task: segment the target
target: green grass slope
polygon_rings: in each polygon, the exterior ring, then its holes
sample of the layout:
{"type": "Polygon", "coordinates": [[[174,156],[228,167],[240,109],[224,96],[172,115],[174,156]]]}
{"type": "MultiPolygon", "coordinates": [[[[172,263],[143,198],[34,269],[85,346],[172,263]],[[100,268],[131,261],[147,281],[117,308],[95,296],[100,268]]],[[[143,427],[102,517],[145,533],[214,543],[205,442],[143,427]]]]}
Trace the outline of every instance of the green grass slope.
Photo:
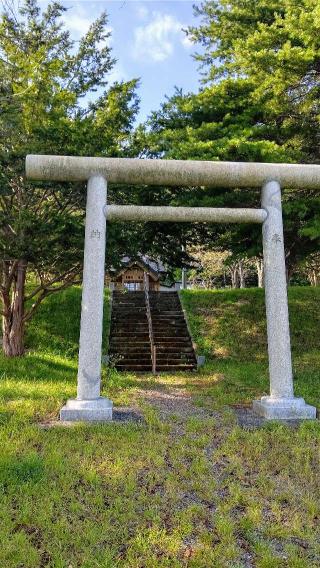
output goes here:
{"type": "MultiPolygon", "coordinates": [[[[306,422],[294,430],[276,422],[254,431],[240,429],[227,405],[246,403],[268,391],[264,306],[262,290],[214,292],[184,292],[183,301],[199,352],[207,355],[207,363],[199,373],[160,377],[123,375],[103,369],[103,392],[118,404],[136,404],[138,389],[157,388],[180,392],[182,387],[192,394],[195,405],[209,410],[207,418],[188,417],[178,428],[175,415],[163,421],[149,405],[141,406],[146,422],[142,424],[77,425],[70,427],[42,428],[42,424],[56,418],[60,407],[67,398],[75,396],[81,289],[75,288],[51,297],[43,305],[28,330],[27,341],[28,350],[24,358],[11,360],[0,357],[0,566],[7,568],[181,568],[187,566],[191,568],[317,568],[320,564],[320,478],[320,427],[318,422],[306,422]]],[[[319,407],[320,362],[319,357],[319,289],[294,288],[289,291],[296,393],[319,407]]],[[[106,293],[104,353],[107,349],[108,315],[108,297],[106,293]]]]}
{"type": "MultiPolygon", "coordinates": [[[[196,343],[198,353],[206,356],[207,364],[202,371],[204,392],[207,404],[246,402],[269,392],[266,321],[265,317],[264,290],[251,288],[243,290],[211,291],[185,291],[182,295],[183,303],[186,310],[193,338],[196,343]],[[210,387],[205,389],[205,382],[210,383],[210,387]],[[212,400],[207,398],[212,394],[212,400]]],[[[292,287],[289,291],[289,307],[295,395],[304,397],[313,405],[320,406],[319,382],[320,378],[320,288],[292,287]]]]}

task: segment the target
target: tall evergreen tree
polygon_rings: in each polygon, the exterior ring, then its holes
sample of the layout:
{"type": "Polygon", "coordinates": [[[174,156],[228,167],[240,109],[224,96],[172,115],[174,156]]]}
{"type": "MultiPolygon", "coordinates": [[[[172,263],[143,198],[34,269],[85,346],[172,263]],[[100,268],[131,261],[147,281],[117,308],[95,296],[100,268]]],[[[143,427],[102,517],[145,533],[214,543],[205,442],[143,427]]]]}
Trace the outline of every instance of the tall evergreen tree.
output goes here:
{"type": "MultiPolygon", "coordinates": [[[[249,0],[207,1],[195,11],[201,19],[200,24],[188,30],[189,38],[202,45],[202,53],[196,56],[201,65],[204,85],[198,94],[182,95],[179,91],[151,115],[145,140],[146,152],[153,156],[181,159],[319,163],[319,75],[320,71],[319,8],[317,0],[279,0],[258,0],[253,4],[249,0]]],[[[320,232],[320,193],[302,188],[295,191],[284,189],[283,194],[287,262],[289,274],[297,263],[318,248],[320,232]]],[[[204,232],[204,238],[218,249],[225,247],[236,255],[261,255],[261,241],[258,229],[244,226],[214,227],[204,232]]],[[[259,204],[259,193],[254,191],[222,191],[209,189],[205,192],[196,188],[188,194],[192,205],[233,206],[254,206],[259,204]]]]}

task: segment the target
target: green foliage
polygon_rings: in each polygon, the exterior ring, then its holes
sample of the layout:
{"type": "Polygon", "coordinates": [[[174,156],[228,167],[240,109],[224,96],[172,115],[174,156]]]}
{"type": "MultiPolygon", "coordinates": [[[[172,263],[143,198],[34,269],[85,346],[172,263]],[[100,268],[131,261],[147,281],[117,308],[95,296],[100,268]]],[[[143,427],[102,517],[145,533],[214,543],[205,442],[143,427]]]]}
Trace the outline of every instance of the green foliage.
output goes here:
{"type": "Polygon", "coordinates": [[[258,0],[253,7],[249,1],[236,0],[216,2],[208,0],[196,11],[202,19],[200,26],[188,30],[195,41],[200,41],[204,47],[204,54],[197,56],[207,71],[206,79],[210,81],[217,77],[248,77],[253,84],[253,96],[257,102],[262,102],[270,117],[274,119],[278,127],[286,129],[293,137],[292,147],[297,143],[303,152],[310,152],[317,160],[319,156],[318,145],[301,145],[302,140],[311,142],[316,133],[319,118],[318,93],[320,45],[319,37],[320,21],[318,0],[282,0],[278,2],[271,0],[258,0]]]}

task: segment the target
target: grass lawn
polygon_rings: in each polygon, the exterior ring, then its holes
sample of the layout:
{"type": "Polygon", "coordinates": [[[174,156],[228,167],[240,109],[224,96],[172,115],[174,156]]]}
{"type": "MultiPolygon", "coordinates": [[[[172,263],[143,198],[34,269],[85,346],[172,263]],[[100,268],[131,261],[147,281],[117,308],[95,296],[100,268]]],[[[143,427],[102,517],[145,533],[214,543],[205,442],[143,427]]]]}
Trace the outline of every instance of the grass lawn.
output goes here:
{"type": "MultiPolygon", "coordinates": [[[[144,416],[144,422],[136,422],[49,427],[66,398],[75,397],[81,289],[75,288],[51,297],[42,306],[28,330],[27,340],[28,350],[24,358],[11,360],[0,357],[0,507],[0,567],[7,568],[110,568],[202,567],[313,568],[320,567],[320,426],[318,421],[305,422],[294,428],[275,422],[256,429],[238,427],[234,409],[268,392],[266,342],[263,291],[255,289],[219,292],[184,292],[183,301],[199,354],[206,354],[207,362],[199,373],[158,376],[123,374],[105,368],[103,372],[103,391],[118,406],[132,408],[144,416]]],[[[298,288],[289,289],[291,329],[296,393],[313,405],[320,406],[320,328],[319,315],[320,289],[298,288]]],[[[106,296],[105,349],[108,325],[108,300],[106,296]]]]}

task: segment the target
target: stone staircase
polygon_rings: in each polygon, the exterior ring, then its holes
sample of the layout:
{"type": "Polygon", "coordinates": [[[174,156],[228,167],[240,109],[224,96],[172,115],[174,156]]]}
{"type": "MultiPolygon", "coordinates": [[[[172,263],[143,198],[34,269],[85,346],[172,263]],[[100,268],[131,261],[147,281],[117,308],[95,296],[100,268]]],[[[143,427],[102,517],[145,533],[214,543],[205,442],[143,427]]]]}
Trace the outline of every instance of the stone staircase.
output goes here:
{"type": "Polygon", "coordinates": [[[192,370],[197,368],[197,362],[192,343],[178,293],[176,292],[149,292],[151,314],[153,329],[154,341],[156,348],[156,371],[162,371],[192,370]]]}
{"type": "MultiPolygon", "coordinates": [[[[109,347],[109,359],[116,369],[143,372],[152,371],[151,343],[150,339],[145,296],[144,292],[126,292],[113,291],[109,347]]],[[[156,372],[165,372],[184,370],[193,370],[197,368],[197,362],[191,339],[178,294],[177,292],[157,292],[149,291],[149,298],[153,334],[153,339],[156,350],[156,372]]]]}
{"type": "Polygon", "coordinates": [[[147,371],[152,371],[151,346],[150,344],[149,331],[144,292],[130,292],[114,291],[112,297],[112,304],[111,321],[109,341],[109,360],[118,370],[147,371]]]}

